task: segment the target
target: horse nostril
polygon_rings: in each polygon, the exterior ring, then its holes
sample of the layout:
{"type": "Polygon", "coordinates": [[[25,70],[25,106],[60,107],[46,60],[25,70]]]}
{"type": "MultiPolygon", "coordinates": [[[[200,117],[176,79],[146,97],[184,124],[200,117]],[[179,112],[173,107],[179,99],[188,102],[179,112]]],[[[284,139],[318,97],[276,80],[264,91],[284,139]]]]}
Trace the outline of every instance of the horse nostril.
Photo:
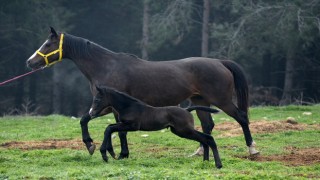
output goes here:
{"type": "Polygon", "coordinates": [[[26,63],[27,66],[30,67],[32,63],[32,61],[31,60],[27,60],[26,63]]]}

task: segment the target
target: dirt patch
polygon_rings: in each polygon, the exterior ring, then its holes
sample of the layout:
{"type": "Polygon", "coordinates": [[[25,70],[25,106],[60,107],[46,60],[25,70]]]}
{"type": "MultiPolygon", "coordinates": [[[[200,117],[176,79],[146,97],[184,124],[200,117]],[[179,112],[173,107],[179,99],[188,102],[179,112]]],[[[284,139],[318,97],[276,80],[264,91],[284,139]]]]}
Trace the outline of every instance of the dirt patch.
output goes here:
{"type": "Polygon", "coordinates": [[[54,140],[35,141],[19,141],[21,142],[15,141],[9,142],[1,144],[0,147],[4,148],[13,149],[31,150],[38,149],[59,149],[66,148],[79,150],[81,149],[85,149],[85,147],[82,141],[83,140],[62,140],[52,139],[54,140]]]}
{"type": "Polygon", "coordinates": [[[236,156],[236,157],[244,159],[248,159],[252,161],[264,162],[269,161],[279,161],[283,163],[288,166],[299,166],[316,164],[320,163],[320,148],[309,148],[301,149],[294,147],[286,147],[285,150],[285,154],[276,155],[264,156],[260,155],[256,156],[236,156]]]}
{"type": "MultiPolygon", "coordinates": [[[[294,121],[289,120],[283,121],[270,121],[262,120],[260,121],[254,121],[250,123],[250,127],[251,133],[255,134],[262,133],[271,133],[287,131],[300,131],[310,129],[320,129],[320,124],[312,125],[305,124],[294,121]]],[[[236,122],[225,122],[215,126],[214,130],[222,131],[221,132],[217,137],[233,137],[243,135],[243,133],[242,129],[238,123],[236,122]]],[[[197,126],[196,125],[196,129],[201,131],[201,127],[197,126]]]]}

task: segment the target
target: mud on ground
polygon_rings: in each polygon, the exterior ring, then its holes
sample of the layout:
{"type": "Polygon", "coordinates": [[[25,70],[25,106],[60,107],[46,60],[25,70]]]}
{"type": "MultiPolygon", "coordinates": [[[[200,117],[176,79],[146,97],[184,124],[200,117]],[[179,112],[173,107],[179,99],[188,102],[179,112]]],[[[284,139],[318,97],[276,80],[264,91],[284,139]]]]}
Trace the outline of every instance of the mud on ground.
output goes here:
{"type": "Polygon", "coordinates": [[[236,156],[236,157],[244,159],[248,159],[252,161],[264,162],[269,161],[278,161],[283,163],[288,166],[301,166],[306,165],[319,164],[320,162],[320,148],[304,148],[302,149],[290,146],[285,148],[285,154],[273,155],[266,156],[262,155],[254,156],[236,156]]]}
{"type": "MultiPolygon", "coordinates": [[[[290,120],[280,121],[271,121],[262,120],[258,121],[254,121],[250,123],[250,129],[252,134],[271,133],[281,132],[288,131],[301,131],[311,129],[320,130],[320,124],[310,125],[290,120]]],[[[238,123],[234,121],[235,122],[226,122],[219,124],[215,125],[214,131],[215,130],[220,131],[219,135],[215,137],[231,137],[240,136],[244,135],[242,129],[238,123]]],[[[196,125],[196,129],[201,131],[201,127],[196,125]]]]}
{"type": "Polygon", "coordinates": [[[28,150],[43,149],[59,149],[66,148],[79,150],[83,149],[84,150],[85,148],[84,143],[80,140],[72,139],[74,140],[65,140],[51,139],[53,140],[34,141],[13,141],[1,144],[0,146],[1,148],[14,149],[28,150]]]}

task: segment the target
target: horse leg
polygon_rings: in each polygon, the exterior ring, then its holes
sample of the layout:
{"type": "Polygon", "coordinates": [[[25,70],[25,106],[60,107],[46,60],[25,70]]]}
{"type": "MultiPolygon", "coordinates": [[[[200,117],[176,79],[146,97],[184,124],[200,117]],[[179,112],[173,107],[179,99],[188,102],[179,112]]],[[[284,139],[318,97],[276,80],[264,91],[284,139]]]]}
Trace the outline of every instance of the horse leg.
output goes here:
{"type": "Polygon", "coordinates": [[[86,113],[81,119],[80,122],[82,133],[82,137],[83,141],[85,144],[91,156],[94,153],[95,149],[96,146],[92,143],[93,141],[91,137],[90,136],[88,129],[88,122],[92,119],[90,115],[88,114],[90,113],[86,113]]]}
{"type": "MultiPolygon", "coordinates": [[[[129,156],[129,151],[127,141],[127,132],[125,131],[119,131],[118,133],[119,139],[120,137],[121,151],[119,156],[118,159],[122,159],[130,157],[129,156]]],[[[119,124],[119,117],[117,113],[114,113],[114,115],[117,123],[118,122],[119,124]]]]}
{"type": "Polygon", "coordinates": [[[249,149],[249,153],[252,155],[260,154],[258,153],[260,152],[255,149],[255,143],[252,138],[249,126],[249,122],[248,117],[246,113],[240,110],[231,102],[230,102],[221,106],[217,106],[230,116],[234,118],[240,125],[242,128],[244,135],[246,143],[249,149]]]}
{"type": "MultiPolygon", "coordinates": [[[[212,117],[210,113],[203,111],[197,110],[196,113],[201,123],[201,125],[203,132],[207,134],[211,134],[212,131],[215,125],[212,117]]],[[[194,97],[191,99],[193,104],[197,105],[206,106],[210,107],[210,104],[205,101],[202,97],[198,96],[196,97],[194,97]]],[[[197,151],[190,156],[199,155],[199,156],[203,155],[204,151],[203,146],[204,145],[200,144],[200,147],[196,150],[197,151]]]]}
{"type": "Polygon", "coordinates": [[[181,130],[177,128],[172,127],[170,128],[173,133],[180,137],[185,138],[196,141],[202,143],[205,150],[204,156],[203,157],[204,161],[207,160],[209,160],[209,151],[208,147],[210,146],[211,150],[212,149],[214,156],[215,164],[217,168],[221,168],[222,166],[222,165],[218,151],[216,144],[212,136],[207,134],[202,133],[191,128],[189,129],[183,129],[181,130]]]}
{"type": "Polygon", "coordinates": [[[209,146],[207,144],[203,143],[202,142],[203,152],[203,158],[204,162],[205,160],[209,161],[209,146]]]}

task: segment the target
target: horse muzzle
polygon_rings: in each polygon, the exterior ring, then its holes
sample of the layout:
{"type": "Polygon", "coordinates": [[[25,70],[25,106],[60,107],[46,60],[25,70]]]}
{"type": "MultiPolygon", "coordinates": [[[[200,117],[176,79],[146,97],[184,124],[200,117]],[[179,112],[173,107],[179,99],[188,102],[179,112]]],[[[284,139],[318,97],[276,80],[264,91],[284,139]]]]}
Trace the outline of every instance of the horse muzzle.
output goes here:
{"type": "Polygon", "coordinates": [[[45,64],[41,61],[41,57],[38,61],[38,59],[34,59],[33,57],[33,59],[29,58],[26,62],[26,66],[29,68],[34,69],[32,70],[37,69],[43,67],[44,67],[45,64]]]}
{"type": "Polygon", "coordinates": [[[100,114],[98,112],[93,110],[93,108],[91,108],[90,107],[89,114],[91,118],[95,118],[99,116],[98,114],[100,114]]]}

